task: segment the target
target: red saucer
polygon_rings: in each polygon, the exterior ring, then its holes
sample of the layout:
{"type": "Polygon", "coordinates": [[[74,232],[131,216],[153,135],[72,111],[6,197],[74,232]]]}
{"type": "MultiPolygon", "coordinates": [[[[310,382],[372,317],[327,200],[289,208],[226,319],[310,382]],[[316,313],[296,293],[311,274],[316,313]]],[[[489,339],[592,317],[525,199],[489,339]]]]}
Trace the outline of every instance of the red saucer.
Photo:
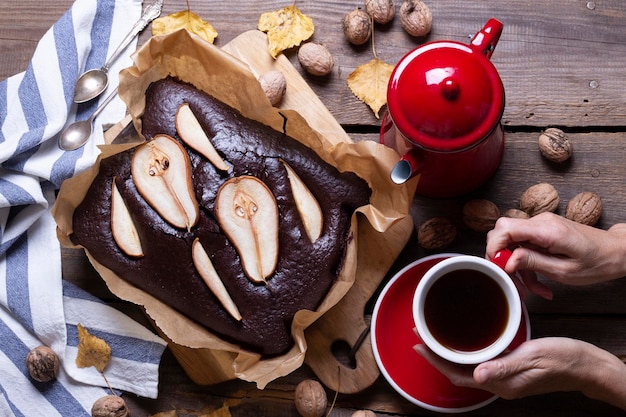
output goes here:
{"type": "MultiPolygon", "coordinates": [[[[426,271],[437,263],[456,254],[439,254],[420,259],[412,263],[399,272],[386,284],[375,305],[372,318],[371,329],[372,345],[377,363],[383,375],[393,388],[406,399],[417,405],[429,410],[448,413],[465,412],[477,409],[490,403],[498,397],[493,394],[483,390],[455,386],[441,373],[414,351],[413,346],[422,342],[415,333],[412,312],[413,295],[419,281],[426,271]]],[[[520,329],[511,345],[513,349],[530,338],[530,326],[527,310],[523,304],[523,315],[520,329]]]]}

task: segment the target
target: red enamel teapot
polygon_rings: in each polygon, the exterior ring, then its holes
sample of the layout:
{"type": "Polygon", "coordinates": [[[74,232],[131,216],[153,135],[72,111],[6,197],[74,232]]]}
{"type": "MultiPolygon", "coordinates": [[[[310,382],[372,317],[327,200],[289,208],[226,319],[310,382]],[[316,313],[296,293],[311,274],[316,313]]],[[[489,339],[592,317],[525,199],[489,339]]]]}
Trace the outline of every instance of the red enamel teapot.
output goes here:
{"type": "Polygon", "coordinates": [[[394,183],[401,184],[419,174],[416,193],[424,196],[438,198],[459,196],[468,193],[482,184],[493,175],[501,160],[504,148],[504,135],[501,120],[504,108],[504,87],[497,71],[490,58],[503,30],[502,22],[491,18],[472,39],[469,45],[453,41],[435,41],[421,45],[404,56],[394,68],[388,85],[387,96],[388,108],[381,124],[380,142],[395,149],[402,157],[392,169],[391,178],[394,183]]]}

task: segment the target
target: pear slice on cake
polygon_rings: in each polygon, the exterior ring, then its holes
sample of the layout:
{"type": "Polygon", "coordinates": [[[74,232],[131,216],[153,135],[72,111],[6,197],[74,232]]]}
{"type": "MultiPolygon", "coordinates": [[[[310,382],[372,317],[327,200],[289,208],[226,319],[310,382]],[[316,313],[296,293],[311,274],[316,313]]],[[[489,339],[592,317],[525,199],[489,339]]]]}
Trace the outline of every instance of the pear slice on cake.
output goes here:
{"type": "Polygon", "coordinates": [[[150,141],[137,147],[133,156],[131,169],[133,180],[138,191],[145,200],[169,223],[176,227],[190,230],[197,222],[199,218],[199,206],[194,194],[191,173],[191,167],[188,155],[180,143],[167,135],[162,134],[156,136],[150,141]]]}
{"type": "Polygon", "coordinates": [[[322,234],[324,220],[321,208],[317,200],[307,186],[292,168],[285,161],[281,160],[285,168],[286,168],[294,199],[309,238],[313,244],[322,234]]]}
{"type": "Polygon", "coordinates": [[[278,226],[279,220],[277,203],[274,196],[265,183],[253,176],[239,176],[226,181],[219,189],[216,199],[216,216],[221,228],[235,247],[240,257],[245,273],[254,283],[265,283],[274,272],[278,261],[278,226]]]}
{"type": "Polygon", "coordinates": [[[223,283],[216,270],[209,256],[197,237],[192,244],[192,257],[194,265],[202,278],[209,288],[232,317],[238,321],[242,321],[242,316],[223,283]]]}
{"type": "Polygon", "coordinates": [[[144,255],[138,233],[130,213],[124,200],[116,185],[114,176],[112,181],[111,206],[111,223],[112,235],[117,245],[128,255],[132,257],[143,257],[144,255]]]}
{"type": "Polygon", "coordinates": [[[229,167],[224,160],[219,154],[215,148],[190,107],[188,103],[184,103],[178,108],[175,121],[176,129],[181,139],[189,146],[201,154],[206,158],[218,169],[222,171],[228,171],[229,167]]]}

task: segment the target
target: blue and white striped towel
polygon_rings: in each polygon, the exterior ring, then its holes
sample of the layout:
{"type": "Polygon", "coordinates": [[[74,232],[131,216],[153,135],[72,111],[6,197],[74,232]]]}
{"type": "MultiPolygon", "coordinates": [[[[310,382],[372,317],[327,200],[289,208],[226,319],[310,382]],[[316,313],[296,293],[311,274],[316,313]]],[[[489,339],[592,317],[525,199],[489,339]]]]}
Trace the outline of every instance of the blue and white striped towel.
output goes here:
{"type": "MultiPolygon", "coordinates": [[[[125,114],[125,105],[117,97],[96,119],[93,136],[86,146],[75,151],[63,152],[57,147],[57,136],[67,123],[87,118],[97,105],[96,101],[76,106],[72,102],[75,81],[83,70],[101,67],[141,14],[142,0],[76,0],[72,7],[42,38],[27,70],[0,83],[0,416],[89,416],[93,402],[107,393],[103,377],[93,368],[76,368],[75,363],[78,340],[76,326],[79,322],[93,334],[106,340],[112,348],[112,358],[104,372],[114,388],[153,398],[158,395],[158,365],[166,344],[146,328],[62,279],[60,247],[56,235],[56,225],[49,211],[61,182],[93,164],[99,152],[96,145],[104,143],[101,125],[118,122],[125,114]],[[49,345],[61,358],[61,370],[55,383],[36,383],[29,378],[25,363],[26,352],[40,344],[49,345]]],[[[117,87],[119,70],[131,64],[129,54],[136,46],[136,40],[110,68],[110,89],[117,87]]]]}

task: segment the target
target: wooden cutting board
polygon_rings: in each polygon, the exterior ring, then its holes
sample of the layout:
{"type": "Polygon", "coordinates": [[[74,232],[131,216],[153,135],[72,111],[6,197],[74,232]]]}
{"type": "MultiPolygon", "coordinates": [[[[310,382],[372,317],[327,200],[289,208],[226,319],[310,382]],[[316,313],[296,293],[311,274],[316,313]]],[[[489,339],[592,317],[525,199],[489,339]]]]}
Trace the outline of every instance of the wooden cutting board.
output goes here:
{"type": "Polygon", "coordinates": [[[345,142],[351,142],[350,138],[326,107],[287,58],[282,53],[274,60],[267,51],[267,36],[262,32],[254,30],[241,34],[226,45],[222,49],[247,64],[254,75],[258,78],[263,74],[271,70],[279,70],[284,74],[287,81],[287,89],[284,97],[280,104],[279,108],[296,110],[305,118],[311,127],[324,136],[332,143],[345,142]]]}
{"type": "MultiPolygon", "coordinates": [[[[342,300],[305,331],[308,347],[305,361],[328,388],[344,393],[359,392],[372,384],[380,374],[372,350],[368,330],[369,325],[364,318],[365,306],[395,260],[406,244],[413,230],[412,218],[408,216],[384,233],[377,232],[369,225],[359,226],[359,261],[356,280],[353,286],[342,300]],[[333,345],[338,342],[346,343],[351,347],[359,345],[355,352],[356,366],[348,366],[333,355],[333,345]]],[[[223,47],[225,51],[243,61],[257,77],[270,70],[280,70],[287,78],[287,91],[279,108],[297,110],[307,121],[311,127],[323,135],[332,143],[351,142],[350,138],[292,64],[283,54],[274,60],[267,52],[267,36],[260,31],[250,31],[242,34],[223,47]]],[[[232,353],[205,349],[194,349],[176,344],[169,340],[171,350],[185,371],[194,382],[204,386],[236,378],[230,366],[234,357],[232,353]]]]}

